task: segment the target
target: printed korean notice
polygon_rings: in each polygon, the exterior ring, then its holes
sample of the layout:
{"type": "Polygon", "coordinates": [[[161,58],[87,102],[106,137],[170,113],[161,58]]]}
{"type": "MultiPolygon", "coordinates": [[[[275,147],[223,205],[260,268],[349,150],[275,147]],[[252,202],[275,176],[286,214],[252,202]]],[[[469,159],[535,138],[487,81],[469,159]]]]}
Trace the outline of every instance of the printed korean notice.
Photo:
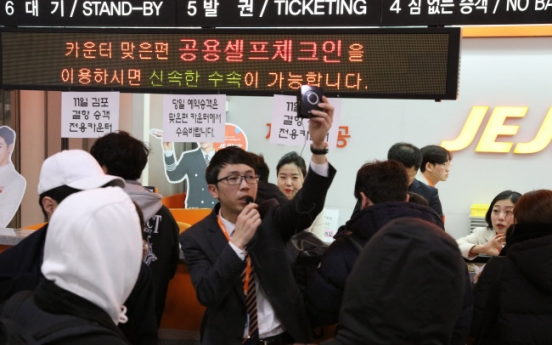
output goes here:
{"type": "Polygon", "coordinates": [[[338,228],[339,214],[339,210],[325,208],[324,211],[325,222],[324,231],[324,242],[333,242],[333,237],[336,233],[338,228]]]}
{"type": "Polygon", "coordinates": [[[119,92],[62,92],[62,97],[61,136],[64,138],[98,138],[108,133],[118,130],[119,122],[119,92]]]}
{"type": "Polygon", "coordinates": [[[226,95],[164,95],[163,100],[163,140],[175,142],[225,142],[226,105],[226,95]]]}
{"type": "MultiPolygon", "coordinates": [[[[297,117],[297,100],[296,96],[278,95],[274,95],[273,102],[273,109],[270,138],[271,143],[295,146],[302,146],[306,143],[310,146],[311,139],[309,131],[308,119],[297,117]]],[[[341,99],[335,98],[328,98],[329,102],[333,105],[334,109],[333,123],[326,139],[330,148],[336,147],[339,129],[341,106],[341,99]]]]}

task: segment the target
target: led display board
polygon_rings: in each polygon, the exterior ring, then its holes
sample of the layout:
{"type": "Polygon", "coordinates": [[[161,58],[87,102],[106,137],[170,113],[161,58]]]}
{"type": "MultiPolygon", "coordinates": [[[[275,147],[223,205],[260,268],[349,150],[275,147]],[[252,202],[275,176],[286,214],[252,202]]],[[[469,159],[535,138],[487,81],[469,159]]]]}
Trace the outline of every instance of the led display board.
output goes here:
{"type": "Polygon", "coordinates": [[[3,89],[112,90],[128,92],[176,93],[221,93],[231,95],[257,95],[294,94],[301,84],[310,84],[322,87],[328,96],[368,98],[456,99],[458,84],[460,28],[406,29],[324,30],[242,30],[228,31],[204,30],[142,31],[101,30],[89,31],[5,29],[1,31],[1,46],[2,62],[0,75],[3,89]]]}

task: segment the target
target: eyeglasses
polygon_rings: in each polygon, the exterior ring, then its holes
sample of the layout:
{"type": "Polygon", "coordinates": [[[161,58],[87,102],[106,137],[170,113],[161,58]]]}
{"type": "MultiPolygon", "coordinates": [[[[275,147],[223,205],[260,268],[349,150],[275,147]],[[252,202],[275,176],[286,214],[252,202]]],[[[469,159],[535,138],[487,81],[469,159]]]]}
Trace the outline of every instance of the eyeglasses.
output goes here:
{"type": "Polygon", "coordinates": [[[231,175],[222,178],[216,181],[218,183],[224,180],[225,180],[228,185],[240,185],[244,179],[248,184],[255,184],[259,181],[259,177],[254,175],[231,175]]]}
{"type": "Polygon", "coordinates": [[[437,163],[435,164],[443,165],[445,168],[450,169],[453,165],[453,163],[451,162],[447,162],[449,163],[437,163]]]}

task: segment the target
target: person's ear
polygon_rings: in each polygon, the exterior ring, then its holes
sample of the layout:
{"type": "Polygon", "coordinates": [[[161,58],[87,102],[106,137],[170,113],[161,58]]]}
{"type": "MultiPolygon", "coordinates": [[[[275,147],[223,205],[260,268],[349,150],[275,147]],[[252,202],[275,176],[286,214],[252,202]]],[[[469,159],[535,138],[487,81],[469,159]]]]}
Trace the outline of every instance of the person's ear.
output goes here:
{"type": "Polygon", "coordinates": [[[218,199],[219,195],[217,186],[214,184],[208,184],[208,189],[210,193],[213,197],[213,198],[218,199]]]}
{"type": "Polygon", "coordinates": [[[360,192],[361,200],[361,209],[364,209],[365,207],[373,205],[372,201],[367,197],[366,196],[363,192],[360,192]]]}
{"type": "Polygon", "coordinates": [[[41,200],[42,206],[47,215],[47,218],[50,219],[56,208],[57,208],[58,204],[53,198],[46,196],[41,200]]]}
{"type": "Polygon", "coordinates": [[[433,163],[427,162],[426,163],[425,170],[429,172],[431,172],[435,166],[433,163]]]}

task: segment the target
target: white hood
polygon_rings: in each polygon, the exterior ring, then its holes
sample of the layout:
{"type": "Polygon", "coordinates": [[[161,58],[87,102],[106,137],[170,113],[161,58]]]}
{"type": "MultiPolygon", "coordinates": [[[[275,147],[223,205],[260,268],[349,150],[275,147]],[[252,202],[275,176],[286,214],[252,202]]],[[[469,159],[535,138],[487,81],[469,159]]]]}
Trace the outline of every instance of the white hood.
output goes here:
{"type": "Polygon", "coordinates": [[[126,193],[120,187],[108,187],[79,192],[69,196],[57,207],[51,219],[46,236],[42,272],[46,278],[60,287],[88,300],[106,311],[116,324],[125,320],[123,304],[129,295],[137,280],[141,264],[142,252],[141,224],[134,204],[126,193]]]}

